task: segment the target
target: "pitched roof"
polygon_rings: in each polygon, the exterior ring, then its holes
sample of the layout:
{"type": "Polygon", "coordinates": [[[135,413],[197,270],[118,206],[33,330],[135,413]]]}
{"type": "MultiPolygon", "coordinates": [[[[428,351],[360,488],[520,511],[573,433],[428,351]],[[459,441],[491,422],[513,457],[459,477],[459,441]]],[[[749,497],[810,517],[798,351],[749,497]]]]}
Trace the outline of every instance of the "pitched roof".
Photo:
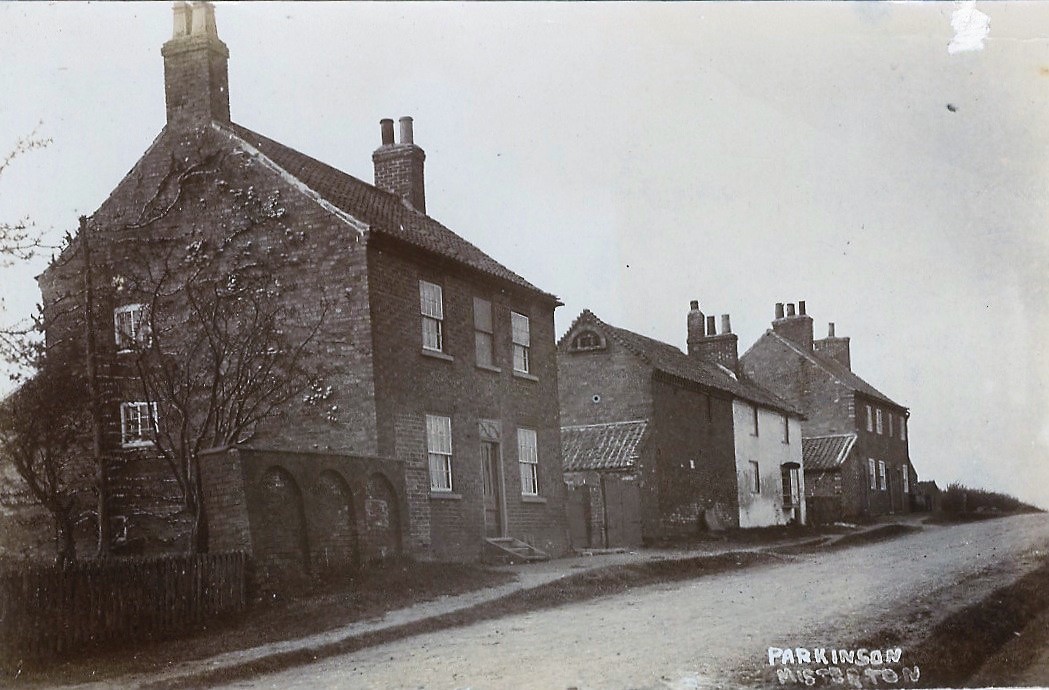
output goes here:
{"type": "Polygon", "coordinates": [[[361,180],[235,123],[231,123],[227,130],[264,155],[289,174],[335,207],[368,225],[372,231],[393,237],[412,245],[453,260],[486,274],[497,277],[555,300],[554,296],[544,292],[495,260],[478,248],[429,216],[410,207],[400,197],[361,180]]]}
{"type": "Polygon", "coordinates": [[[577,324],[586,323],[597,327],[659,371],[674,377],[727,393],[737,398],[769,408],[802,417],[801,411],[790,403],[781,399],[748,379],[737,376],[727,368],[689,355],[672,345],[606,323],[588,310],[584,310],[561,339],[559,346],[564,344],[569,333],[573,331],[577,324]]]}
{"type": "Polygon", "coordinates": [[[770,329],[765,334],[778,339],[792,349],[823,369],[845,386],[855,391],[898,408],[906,410],[906,407],[898,403],[879,391],[859,376],[833,358],[815,351],[806,351],[795,343],[770,329]]]}
{"type": "Polygon", "coordinates": [[[648,424],[648,420],[635,420],[619,422],[561,427],[561,433],[564,471],[574,471],[608,469],[628,469],[634,467],[640,455],[640,450],[645,441],[648,424]]]}
{"type": "Polygon", "coordinates": [[[844,461],[853,447],[857,439],[857,434],[853,433],[808,437],[802,438],[803,465],[805,470],[830,470],[837,469],[844,461]]]}

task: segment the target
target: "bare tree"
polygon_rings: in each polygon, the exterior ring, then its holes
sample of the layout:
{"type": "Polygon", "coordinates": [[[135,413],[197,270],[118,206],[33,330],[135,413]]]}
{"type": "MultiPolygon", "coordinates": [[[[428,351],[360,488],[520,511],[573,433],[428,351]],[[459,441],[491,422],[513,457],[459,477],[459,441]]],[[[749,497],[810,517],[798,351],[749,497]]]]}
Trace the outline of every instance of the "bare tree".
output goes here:
{"type": "Polygon", "coordinates": [[[89,422],[84,405],[87,394],[85,381],[78,371],[70,367],[69,363],[46,360],[40,363],[34,376],[28,379],[0,405],[0,451],[10,461],[34,500],[47,510],[54,522],[57,558],[61,564],[71,562],[76,558],[74,530],[81,513],[77,497],[79,491],[90,485],[90,468],[86,461],[84,442],[89,422]]]}
{"type": "MultiPolygon", "coordinates": [[[[41,233],[37,230],[29,217],[25,216],[15,221],[7,221],[0,219],[0,267],[9,266],[16,262],[29,260],[41,249],[46,248],[41,233]]],[[[18,324],[7,324],[0,329],[0,355],[9,362],[24,367],[25,360],[31,356],[27,340],[34,332],[33,324],[26,321],[18,324]]],[[[17,158],[33,150],[45,147],[51,143],[51,139],[40,137],[35,130],[27,136],[19,139],[9,153],[0,160],[0,178],[17,158]]],[[[0,308],[4,299],[0,296],[0,308]]]]}
{"type": "Polygon", "coordinates": [[[306,390],[318,371],[310,366],[310,353],[327,311],[323,304],[308,324],[289,305],[278,282],[260,263],[239,264],[234,268],[194,256],[192,245],[180,262],[156,259],[156,245],[145,276],[139,276],[135,289],[140,295],[148,287],[148,300],[126,320],[125,345],[134,350],[134,368],[148,420],[143,421],[142,412],[135,412],[132,433],[148,422],[156,451],[164,458],[176,479],[192,526],[191,549],[197,551],[206,548],[207,528],[203,511],[199,458],[203,451],[230,447],[249,440],[262,422],[281,413],[285,406],[306,390]]]}

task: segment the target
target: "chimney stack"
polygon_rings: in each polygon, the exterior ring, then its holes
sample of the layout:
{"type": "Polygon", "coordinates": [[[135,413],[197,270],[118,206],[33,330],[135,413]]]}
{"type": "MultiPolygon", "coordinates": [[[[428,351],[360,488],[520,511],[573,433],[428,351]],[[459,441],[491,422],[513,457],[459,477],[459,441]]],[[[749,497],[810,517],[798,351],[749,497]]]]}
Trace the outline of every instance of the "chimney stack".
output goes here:
{"type": "Polygon", "coordinates": [[[228,87],[228,49],[218,36],[213,4],[206,2],[176,2],[173,7],[173,31],[171,40],[164,44],[161,51],[164,61],[167,122],[169,126],[201,127],[211,121],[230,123],[228,87]]]}
{"type": "Polygon", "coordinates": [[[814,351],[833,359],[846,368],[851,370],[850,338],[846,337],[835,337],[835,324],[832,322],[828,324],[828,334],[827,338],[814,341],[814,351]]]}
{"type": "Polygon", "coordinates": [[[798,301],[800,310],[796,311],[794,303],[787,303],[785,313],[783,303],[777,303],[775,308],[776,318],[772,323],[773,331],[779,335],[789,340],[808,352],[813,351],[813,319],[806,314],[806,301],[798,301]]]}
{"type": "Polygon", "coordinates": [[[690,309],[687,319],[687,335],[688,351],[691,352],[694,344],[700,342],[705,336],[705,315],[700,309],[700,305],[698,300],[692,300],[690,303],[690,309]]]}
{"type": "Polygon", "coordinates": [[[722,315],[722,334],[716,334],[716,315],[705,316],[700,310],[698,301],[693,299],[688,317],[688,337],[687,342],[689,355],[710,363],[719,364],[738,374],[738,336],[731,332],[730,315],[722,315]]]}
{"type": "Polygon", "coordinates": [[[400,139],[399,143],[394,143],[393,120],[388,118],[381,119],[381,146],[373,152],[375,186],[399,196],[413,208],[425,214],[424,168],[425,154],[423,150],[414,144],[413,121],[411,117],[406,116],[399,119],[400,139]]]}

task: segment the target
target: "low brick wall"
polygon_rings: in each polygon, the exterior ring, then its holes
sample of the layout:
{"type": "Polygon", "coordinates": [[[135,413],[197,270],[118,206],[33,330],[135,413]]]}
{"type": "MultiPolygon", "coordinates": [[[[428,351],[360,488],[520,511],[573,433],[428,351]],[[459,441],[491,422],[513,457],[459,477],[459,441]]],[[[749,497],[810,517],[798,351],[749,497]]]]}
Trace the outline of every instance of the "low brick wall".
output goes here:
{"type": "Polygon", "coordinates": [[[255,585],[264,590],[280,587],[282,582],[310,576],[344,572],[403,552],[408,522],[403,464],[392,460],[323,452],[308,452],[240,447],[202,457],[201,470],[210,551],[232,550],[245,551],[253,557],[255,585]]]}

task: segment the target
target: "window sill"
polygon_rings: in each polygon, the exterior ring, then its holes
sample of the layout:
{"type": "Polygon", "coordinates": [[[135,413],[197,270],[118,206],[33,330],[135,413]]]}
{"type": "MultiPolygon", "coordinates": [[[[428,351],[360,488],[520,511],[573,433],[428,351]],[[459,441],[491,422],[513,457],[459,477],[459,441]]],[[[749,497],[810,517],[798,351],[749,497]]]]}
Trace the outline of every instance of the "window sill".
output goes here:
{"type": "Polygon", "coordinates": [[[462,495],[457,493],[447,492],[431,491],[429,496],[431,500],[462,500],[462,495]]]}
{"type": "Polygon", "coordinates": [[[424,356],[432,358],[449,362],[454,362],[454,357],[443,352],[439,351],[435,351],[423,349],[420,353],[424,356]]]}
{"type": "Polygon", "coordinates": [[[498,367],[493,366],[479,363],[477,363],[475,368],[489,372],[499,374],[497,373],[501,373],[502,369],[498,367]]]}
{"type": "Polygon", "coordinates": [[[521,494],[521,501],[524,503],[543,504],[547,503],[547,499],[545,497],[537,495],[531,495],[521,494]]]}
{"type": "Polygon", "coordinates": [[[522,372],[517,370],[513,370],[513,377],[534,382],[538,382],[539,378],[538,377],[526,372],[522,372]]]}
{"type": "Polygon", "coordinates": [[[146,440],[142,441],[135,441],[122,443],[121,447],[125,449],[132,449],[149,448],[154,447],[155,443],[153,441],[146,440]]]}

